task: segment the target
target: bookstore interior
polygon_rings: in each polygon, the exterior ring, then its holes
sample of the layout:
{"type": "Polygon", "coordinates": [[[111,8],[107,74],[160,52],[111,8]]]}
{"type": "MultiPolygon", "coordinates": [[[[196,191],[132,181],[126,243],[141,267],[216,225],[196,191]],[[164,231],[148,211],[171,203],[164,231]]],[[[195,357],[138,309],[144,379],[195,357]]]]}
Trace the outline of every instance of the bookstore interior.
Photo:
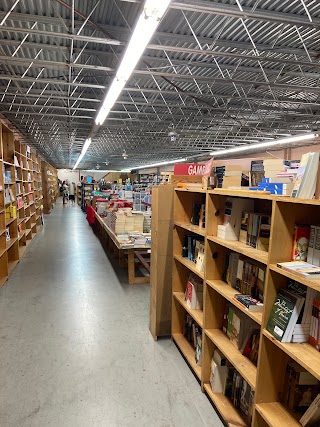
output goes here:
{"type": "Polygon", "coordinates": [[[0,5],[0,23],[3,67],[1,64],[0,162],[3,172],[0,176],[0,287],[10,285],[10,276],[31,245],[36,244],[47,220],[60,210],[76,209],[88,228],[98,239],[99,249],[118,271],[126,271],[128,288],[133,293],[150,283],[149,331],[154,341],[170,338],[178,350],[181,363],[188,367],[224,425],[228,427],[320,427],[320,136],[319,107],[320,3],[312,0],[232,1],[123,0],[115,2],[98,2],[85,8],[81,1],[51,1],[12,0],[0,5]]]}

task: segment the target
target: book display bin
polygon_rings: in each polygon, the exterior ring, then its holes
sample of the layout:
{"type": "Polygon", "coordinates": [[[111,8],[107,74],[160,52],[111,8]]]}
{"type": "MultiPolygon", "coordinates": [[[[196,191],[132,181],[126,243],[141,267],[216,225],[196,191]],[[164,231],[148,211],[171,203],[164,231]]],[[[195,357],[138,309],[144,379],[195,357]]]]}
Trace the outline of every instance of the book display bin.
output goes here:
{"type": "Polygon", "coordinates": [[[42,218],[43,200],[41,170],[40,171],[41,158],[28,146],[15,139],[14,134],[4,123],[0,122],[0,162],[2,170],[0,174],[0,287],[4,284],[10,274],[19,261],[24,255],[30,243],[42,225],[42,218]]]}
{"type": "Polygon", "coordinates": [[[192,191],[176,189],[174,196],[173,265],[172,278],[172,338],[201,385],[202,389],[212,401],[225,425],[248,426],[246,420],[227,397],[221,393],[213,393],[210,384],[211,362],[214,350],[218,349],[255,392],[251,425],[255,427],[277,426],[286,427],[301,426],[297,417],[281,404],[285,386],[286,363],[295,361],[320,381],[320,353],[308,343],[282,343],[274,338],[266,329],[270,314],[278,291],[286,286],[289,279],[295,280],[307,286],[319,290],[320,280],[303,278],[277,267],[277,263],[291,260],[294,229],[295,224],[314,224],[319,222],[320,212],[320,200],[307,200],[259,194],[252,191],[225,190],[221,189],[192,191]],[[271,227],[269,252],[258,250],[238,241],[229,241],[217,237],[217,226],[223,224],[226,201],[228,197],[234,197],[235,202],[240,198],[253,199],[256,212],[271,214],[271,227]],[[250,312],[243,306],[234,300],[234,295],[239,292],[223,281],[226,253],[235,252],[254,260],[266,268],[264,291],[264,305],[263,312],[250,312]],[[222,329],[226,303],[231,303],[254,321],[261,330],[257,367],[234,346],[222,329]],[[205,267],[203,273],[197,271],[195,263],[182,256],[185,234],[204,237],[205,247],[205,267]],[[203,310],[192,310],[186,303],[184,296],[190,272],[196,274],[203,282],[203,310]],[[197,365],[195,358],[195,350],[184,335],[185,315],[189,315],[202,330],[202,366],[197,365]],[[205,203],[206,220],[204,229],[191,224],[192,211],[194,203],[205,203]]]}

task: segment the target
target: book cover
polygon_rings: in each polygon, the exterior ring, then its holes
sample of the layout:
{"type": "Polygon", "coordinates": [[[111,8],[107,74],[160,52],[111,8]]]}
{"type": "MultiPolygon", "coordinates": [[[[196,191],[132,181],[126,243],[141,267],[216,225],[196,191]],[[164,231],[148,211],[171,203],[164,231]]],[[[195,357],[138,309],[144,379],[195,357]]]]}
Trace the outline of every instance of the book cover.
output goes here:
{"type": "Polygon", "coordinates": [[[291,340],[292,332],[294,326],[297,320],[302,307],[301,301],[303,304],[304,299],[297,296],[284,289],[280,289],[275,300],[268,322],[267,329],[276,339],[282,342],[288,342],[291,340]]]}
{"type": "Polygon", "coordinates": [[[259,301],[253,298],[252,297],[251,295],[237,294],[235,296],[235,300],[241,304],[247,309],[252,312],[262,312],[263,310],[263,304],[259,301]]]}
{"type": "Polygon", "coordinates": [[[310,152],[302,155],[300,163],[300,167],[298,169],[292,192],[292,197],[306,198],[307,199],[313,198],[315,192],[316,186],[316,182],[318,173],[319,161],[319,153],[310,152]]]}
{"type": "Polygon", "coordinates": [[[292,257],[292,261],[307,261],[307,257],[310,235],[310,225],[296,225],[294,229],[293,250],[292,257]]]}

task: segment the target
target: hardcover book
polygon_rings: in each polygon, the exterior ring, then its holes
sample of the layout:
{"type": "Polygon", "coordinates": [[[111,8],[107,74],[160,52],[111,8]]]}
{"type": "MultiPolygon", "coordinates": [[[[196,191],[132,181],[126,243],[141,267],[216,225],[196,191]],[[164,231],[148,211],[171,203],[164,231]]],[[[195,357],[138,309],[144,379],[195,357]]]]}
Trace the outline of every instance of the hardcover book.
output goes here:
{"type": "Polygon", "coordinates": [[[297,321],[305,299],[294,294],[285,289],[281,289],[278,293],[271,312],[267,326],[267,330],[278,340],[282,342],[290,342],[293,333],[293,329],[297,321]]]}

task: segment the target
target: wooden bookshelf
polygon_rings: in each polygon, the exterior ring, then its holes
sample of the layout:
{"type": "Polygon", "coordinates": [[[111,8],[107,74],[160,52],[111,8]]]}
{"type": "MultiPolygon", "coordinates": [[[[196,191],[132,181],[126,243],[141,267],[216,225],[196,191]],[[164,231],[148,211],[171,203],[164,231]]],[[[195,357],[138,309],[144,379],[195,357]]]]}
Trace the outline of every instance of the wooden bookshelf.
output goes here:
{"type": "Polygon", "coordinates": [[[0,287],[5,283],[8,277],[25,253],[28,245],[36,234],[42,223],[42,195],[41,158],[32,148],[16,139],[12,130],[4,123],[0,121],[0,160],[2,171],[0,175],[0,287]],[[6,239],[6,229],[8,230],[10,238],[6,239]]]}
{"type": "Polygon", "coordinates": [[[215,348],[219,349],[229,362],[254,390],[254,398],[252,427],[288,427],[301,425],[296,414],[292,413],[282,404],[286,367],[289,362],[295,361],[320,381],[320,353],[307,343],[280,343],[266,329],[273,304],[279,289],[286,287],[290,278],[319,291],[320,280],[303,278],[277,267],[277,263],[291,260],[294,224],[318,224],[320,213],[320,201],[296,199],[246,191],[229,190],[189,191],[176,189],[174,197],[174,211],[172,291],[172,338],[197,378],[201,378],[201,387],[215,406],[227,425],[248,426],[246,419],[227,397],[220,393],[212,392],[210,384],[211,361],[215,348]],[[254,204],[254,211],[271,215],[271,238],[268,252],[258,250],[238,241],[228,241],[217,237],[217,228],[223,221],[226,202],[229,197],[238,198],[250,198],[254,204]],[[253,260],[265,270],[264,301],[263,312],[250,312],[233,298],[239,292],[223,280],[226,260],[226,256],[233,252],[240,254],[253,260]],[[258,361],[258,368],[234,346],[222,329],[225,306],[230,303],[255,322],[257,329],[261,328],[258,361]],[[205,244],[205,273],[197,271],[195,263],[182,256],[182,248],[185,235],[204,236],[205,244]],[[204,304],[203,310],[192,310],[187,306],[184,296],[190,272],[197,274],[203,280],[204,304]],[[187,313],[202,329],[202,366],[198,366],[195,361],[195,350],[184,335],[184,324],[187,313]],[[204,230],[191,224],[192,205],[206,200],[206,226],[204,230]]]}
{"type": "Polygon", "coordinates": [[[41,163],[41,168],[43,188],[43,212],[49,215],[54,207],[56,201],[59,196],[59,189],[57,171],[54,167],[47,162],[43,160],[41,163]]]}

